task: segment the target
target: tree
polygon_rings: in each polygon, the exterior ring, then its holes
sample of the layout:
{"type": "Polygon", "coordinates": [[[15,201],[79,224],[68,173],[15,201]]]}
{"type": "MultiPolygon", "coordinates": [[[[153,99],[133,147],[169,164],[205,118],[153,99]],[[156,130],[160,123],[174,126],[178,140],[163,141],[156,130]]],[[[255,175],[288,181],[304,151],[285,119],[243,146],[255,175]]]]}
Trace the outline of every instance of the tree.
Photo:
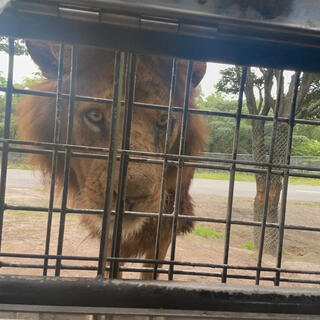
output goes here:
{"type": "MultiPolygon", "coordinates": [[[[14,49],[15,56],[16,55],[24,55],[28,54],[27,49],[25,45],[24,40],[20,39],[19,40],[15,40],[14,49]]],[[[0,52],[4,52],[8,53],[9,49],[8,37],[7,39],[7,37],[0,36],[0,52]]]]}
{"type": "MultiPolygon", "coordinates": [[[[245,90],[246,105],[250,114],[266,116],[274,113],[275,105],[275,99],[272,93],[274,86],[279,89],[280,81],[279,72],[273,69],[260,68],[256,69],[248,68],[245,90]]],[[[314,74],[308,73],[303,73],[301,78],[297,101],[297,117],[314,117],[320,114],[320,96],[319,77],[314,74]]],[[[268,161],[268,147],[266,141],[266,120],[251,120],[252,148],[252,152],[254,160],[261,163],[268,161]]],[[[239,91],[241,71],[240,67],[235,66],[221,71],[222,78],[216,86],[218,91],[230,94],[235,94],[239,91]]],[[[281,188],[282,190],[282,176],[272,174],[267,216],[267,222],[278,223],[278,210],[281,188]]],[[[284,122],[279,122],[277,128],[277,132],[274,147],[273,160],[273,164],[284,164],[286,159],[286,149],[288,138],[288,124],[284,122]]],[[[254,220],[261,222],[263,215],[264,202],[266,186],[266,174],[259,174],[256,174],[256,195],[254,201],[254,220]]],[[[279,114],[280,117],[288,117],[290,113],[292,99],[294,91],[294,74],[290,81],[289,87],[287,92],[284,91],[284,87],[282,82],[281,99],[279,114]]],[[[267,253],[275,254],[277,250],[278,230],[274,228],[267,228],[265,235],[265,249],[267,253]]],[[[260,227],[255,227],[253,237],[255,248],[259,247],[260,239],[260,227]]]]}
{"type": "MultiPolygon", "coordinates": [[[[16,132],[17,106],[19,102],[22,97],[22,95],[18,94],[14,94],[13,96],[11,109],[12,109],[11,115],[10,132],[10,138],[15,138],[16,136],[16,132]]],[[[34,78],[26,78],[21,82],[23,83],[14,84],[14,88],[24,89],[32,87],[33,85],[43,81],[42,77],[38,75],[35,75],[34,78]]],[[[0,94],[0,137],[4,138],[4,131],[5,111],[5,105],[6,101],[5,94],[0,94]]],[[[6,84],[6,80],[0,72],[0,86],[5,87],[7,83],[6,84]]]]}
{"type": "MultiPolygon", "coordinates": [[[[232,153],[233,134],[235,123],[234,119],[222,117],[212,117],[207,118],[210,133],[207,136],[207,151],[217,153],[232,153]]],[[[209,96],[205,99],[201,96],[198,98],[197,105],[199,108],[207,110],[225,112],[234,112],[237,107],[237,100],[228,100],[223,97],[221,93],[217,92],[209,96]]],[[[241,132],[239,142],[239,153],[247,154],[251,154],[251,128],[250,124],[246,119],[242,123],[241,132]]],[[[243,109],[247,109],[245,105],[243,109]]]]}

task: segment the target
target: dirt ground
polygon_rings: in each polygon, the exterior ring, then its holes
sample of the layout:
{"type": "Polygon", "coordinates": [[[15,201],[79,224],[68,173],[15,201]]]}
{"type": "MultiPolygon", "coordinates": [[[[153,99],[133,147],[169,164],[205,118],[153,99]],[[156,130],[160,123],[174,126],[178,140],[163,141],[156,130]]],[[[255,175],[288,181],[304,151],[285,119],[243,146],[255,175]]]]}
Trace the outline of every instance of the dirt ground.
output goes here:
{"type": "MultiPolygon", "coordinates": [[[[43,254],[45,245],[47,218],[47,213],[6,210],[4,217],[2,252],[11,253],[22,253],[43,254]]],[[[184,236],[179,236],[177,242],[176,257],[177,261],[217,264],[223,264],[225,225],[223,224],[201,222],[196,224],[201,227],[210,227],[218,235],[205,238],[194,232],[184,236]]],[[[315,270],[320,271],[320,232],[286,230],[285,234],[282,267],[293,270],[315,270]]],[[[98,257],[98,242],[88,238],[86,231],[79,226],[79,216],[75,214],[69,214],[66,219],[66,223],[63,250],[63,255],[98,257]]],[[[252,227],[236,225],[232,225],[229,260],[228,264],[253,267],[257,265],[257,253],[249,246],[252,241],[252,227]]],[[[313,203],[289,202],[287,207],[286,224],[306,225],[320,228],[320,208],[319,203],[313,203]]],[[[22,189],[16,188],[6,190],[6,203],[14,205],[48,206],[48,191],[40,189],[22,189]]],[[[197,195],[193,197],[196,208],[196,215],[200,216],[218,218],[225,218],[228,198],[197,195]]],[[[13,263],[27,263],[31,264],[42,263],[41,259],[10,258],[2,257],[1,262],[6,263],[12,263],[10,267],[1,266],[0,274],[37,275],[42,275],[42,269],[38,268],[27,269],[15,268],[13,263]]],[[[221,268],[195,267],[177,266],[175,270],[203,271],[203,276],[175,275],[174,280],[221,282],[220,277],[208,276],[208,273],[221,273],[221,268]]],[[[239,199],[235,198],[233,209],[233,220],[252,220],[252,199],[239,199]]],[[[59,224],[59,214],[53,214],[53,218],[50,248],[50,254],[56,254],[57,241],[59,224]]],[[[95,277],[95,271],[73,270],[62,270],[62,276],[83,277],[95,277]]],[[[318,276],[292,273],[282,273],[282,277],[299,279],[318,280],[318,276]]],[[[276,267],[276,258],[269,255],[263,255],[263,267],[276,267]]],[[[96,267],[97,261],[63,261],[64,264],[81,266],[88,265],[96,267]]],[[[255,271],[235,270],[229,270],[228,275],[242,274],[255,277],[255,271]]],[[[234,278],[229,278],[227,283],[254,284],[253,280],[246,280],[234,278]]],[[[125,278],[138,278],[137,273],[125,273],[125,278]]],[[[262,272],[261,276],[273,277],[275,272],[262,272]]],[[[282,286],[302,285],[298,283],[282,282],[282,286]]],[[[271,281],[262,281],[261,285],[273,285],[271,281]]],[[[160,279],[166,280],[166,274],[161,274],[160,279]]],[[[48,275],[53,275],[55,270],[51,269],[48,275]]],[[[48,262],[53,266],[55,261],[53,260],[48,262]]]]}
{"type": "MultiPolygon", "coordinates": [[[[13,253],[44,254],[47,219],[47,213],[5,210],[2,240],[2,252],[13,253]]],[[[222,264],[223,260],[225,236],[225,224],[198,222],[197,226],[204,228],[210,228],[215,232],[213,236],[206,238],[194,232],[177,238],[176,261],[213,264],[222,264]]],[[[282,267],[291,270],[299,270],[320,271],[320,232],[286,230],[285,234],[282,267]]],[[[79,224],[79,215],[73,214],[67,214],[63,250],[63,255],[98,257],[98,242],[88,238],[88,234],[79,224]]],[[[236,225],[232,225],[229,258],[229,264],[247,267],[255,267],[257,263],[257,253],[249,246],[252,241],[252,227],[236,225]]],[[[289,202],[287,207],[286,224],[306,225],[320,228],[320,203],[302,202],[289,202]]],[[[6,192],[6,203],[10,205],[41,206],[48,206],[49,190],[9,188],[6,192]]],[[[227,198],[202,195],[193,196],[196,209],[196,215],[204,217],[219,218],[225,219],[227,204],[227,198]]],[[[33,264],[43,264],[43,259],[18,258],[0,257],[0,274],[25,275],[42,275],[42,268],[15,268],[16,263],[33,264]]],[[[28,313],[0,312],[0,318],[12,319],[53,320],[93,320],[92,316],[42,313],[28,313]]],[[[221,268],[176,266],[174,270],[203,272],[202,276],[182,275],[175,275],[173,280],[211,282],[221,282],[221,278],[212,275],[221,273],[221,268]]],[[[241,220],[252,221],[253,199],[239,199],[235,198],[233,208],[233,220],[241,220]]],[[[227,279],[229,284],[254,284],[255,271],[239,270],[229,270],[228,275],[236,276],[227,279]],[[238,279],[237,275],[252,276],[252,280],[238,279]]],[[[59,223],[59,214],[53,214],[50,248],[50,254],[56,254],[59,223]]],[[[83,277],[95,277],[97,271],[79,270],[67,270],[63,269],[60,276],[83,277]]],[[[123,320],[127,319],[144,320],[176,320],[178,318],[117,316],[113,317],[108,316],[105,320],[123,320]]],[[[293,273],[281,273],[282,277],[287,279],[318,280],[318,276],[293,273]]],[[[68,265],[97,267],[97,261],[67,261],[62,262],[68,265]]],[[[276,258],[269,255],[263,255],[263,267],[276,267],[276,258]]],[[[308,286],[308,284],[288,282],[281,282],[281,286],[308,286]]],[[[138,273],[126,272],[124,278],[138,278],[138,273]]],[[[52,266],[47,275],[54,275],[54,268],[55,259],[48,262],[52,266]]],[[[275,277],[275,272],[262,272],[260,276],[275,277]]],[[[260,281],[261,285],[273,285],[272,281],[260,281]]],[[[163,273],[159,279],[166,280],[167,276],[163,273]]],[[[169,261],[170,249],[166,257],[169,261]]]]}

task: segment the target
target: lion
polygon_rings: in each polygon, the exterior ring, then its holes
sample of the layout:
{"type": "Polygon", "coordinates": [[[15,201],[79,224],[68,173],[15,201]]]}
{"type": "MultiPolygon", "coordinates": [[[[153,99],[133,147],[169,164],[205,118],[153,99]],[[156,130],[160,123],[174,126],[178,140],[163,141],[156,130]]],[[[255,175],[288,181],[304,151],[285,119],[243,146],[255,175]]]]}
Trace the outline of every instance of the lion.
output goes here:
{"type": "MultiPolygon", "coordinates": [[[[83,157],[71,157],[68,199],[74,208],[104,209],[108,161],[104,159],[95,159],[83,157]]],[[[114,52],[91,47],[79,46],[78,50],[77,71],[77,95],[112,99],[114,75],[114,52]]],[[[90,102],[76,100],[74,107],[74,115],[72,133],[72,145],[108,148],[110,143],[111,113],[111,103],[90,102]]],[[[129,161],[126,179],[126,187],[125,210],[140,212],[159,212],[159,205],[162,170],[161,164],[143,163],[129,161]]],[[[172,64],[172,59],[164,57],[155,57],[141,54],[137,56],[135,91],[135,101],[159,105],[168,105],[172,64]]],[[[56,98],[28,96],[19,105],[18,136],[25,140],[47,142],[53,142],[56,98]]],[[[130,150],[160,153],[164,151],[168,110],[150,109],[134,105],[130,142],[130,150]]],[[[120,257],[143,257],[154,260],[158,218],[154,217],[137,217],[125,215],[123,219],[122,236],[120,251],[120,257]]],[[[57,86],[58,46],[38,41],[28,41],[27,46],[31,56],[47,79],[31,89],[55,93],[57,86]]],[[[197,156],[202,152],[205,144],[205,124],[199,115],[190,114],[188,118],[185,155],[197,156]]],[[[194,216],[194,209],[189,189],[195,169],[191,167],[184,167],[182,173],[182,183],[179,215],[194,216]]],[[[167,172],[167,181],[165,187],[165,206],[164,213],[172,214],[174,209],[175,190],[177,171],[177,166],[169,166],[167,172]]],[[[174,106],[183,106],[185,81],[187,70],[187,60],[178,60],[177,65],[176,92],[174,102],[174,106]]],[[[81,220],[91,237],[101,239],[102,214],[81,214],[81,220]]],[[[164,260],[171,242],[172,228],[172,219],[163,219],[161,229],[159,259],[164,260]]],[[[179,141],[182,118],[182,112],[174,112],[169,149],[169,154],[177,154],[179,150],[179,141]]],[[[205,74],[206,64],[201,62],[195,62],[193,66],[190,94],[190,107],[195,108],[194,98],[197,86],[205,74]]],[[[45,175],[50,174],[52,160],[50,156],[35,154],[30,156],[30,162],[40,167],[45,175]]],[[[63,91],[68,93],[70,81],[70,47],[66,47],[64,60],[63,91]]],[[[66,143],[66,137],[68,110],[68,99],[62,101],[60,143],[66,143]]],[[[187,233],[193,231],[193,221],[186,219],[178,221],[177,234],[187,233]]],[[[63,183],[64,167],[64,157],[59,155],[57,169],[57,185],[61,188],[63,183]]],[[[119,161],[117,161],[113,194],[113,210],[116,203],[119,172],[119,161]]],[[[112,228],[109,233],[107,254],[110,256],[112,228]]],[[[152,273],[143,272],[140,279],[152,279],[152,273]]],[[[150,263],[143,266],[150,267],[150,263]]],[[[114,222],[113,216],[110,222],[114,222]]]]}

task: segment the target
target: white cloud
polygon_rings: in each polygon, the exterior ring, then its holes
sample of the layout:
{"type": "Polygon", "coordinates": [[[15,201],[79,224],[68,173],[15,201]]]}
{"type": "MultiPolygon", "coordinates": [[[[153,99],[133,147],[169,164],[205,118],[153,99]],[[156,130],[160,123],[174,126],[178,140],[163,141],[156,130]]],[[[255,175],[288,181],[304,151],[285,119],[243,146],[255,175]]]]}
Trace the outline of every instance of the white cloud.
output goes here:
{"type": "Polygon", "coordinates": [[[225,64],[211,63],[207,63],[207,70],[205,75],[200,84],[201,86],[202,91],[205,97],[206,97],[211,94],[215,91],[214,87],[220,79],[221,78],[220,71],[230,66],[225,64]]]}
{"type": "MultiPolygon", "coordinates": [[[[39,71],[38,67],[37,67],[29,56],[15,56],[14,59],[14,68],[13,81],[14,83],[18,83],[22,82],[24,78],[29,77],[33,77],[34,73],[39,71]]],[[[1,52],[0,55],[0,72],[2,72],[5,77],[7,77],[8,67],[8,54],[1,52]]]]}

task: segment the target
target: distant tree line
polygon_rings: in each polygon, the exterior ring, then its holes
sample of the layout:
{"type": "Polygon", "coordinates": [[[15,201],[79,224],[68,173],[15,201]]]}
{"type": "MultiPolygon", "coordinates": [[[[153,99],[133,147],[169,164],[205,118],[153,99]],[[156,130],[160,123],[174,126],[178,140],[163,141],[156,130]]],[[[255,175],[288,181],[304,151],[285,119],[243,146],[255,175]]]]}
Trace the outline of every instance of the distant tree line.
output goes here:
{"type": "MultiPolygon", "coordinates": [[[[247,75],[244,90],[244,101],[243,112],[253,115],[270,116],[274,115],[276,103],[274,95],[275,91],[280,93],[281,99],[279,109],[279,117],[289,118],[294,92],[295,74],[292,75],[287,88],[284,84],[285,79],[278,70],[263,68],[247,68],[247,75]]],[[[273,122],[255,118],[251,120],[242,119],[240,129],[238,153],[249,153],[257,163],[264,163],[269,161],[269,152],[273,122]]],[[[239,92],[241,75],[244,69],[235,65],[221,71],[221,78],[216,87],[217,92],[204,99],[201,95],[198,100],[198,105],[202,108],[215,111],[235,113],[237,108],[236,96],[239,92]]],[[[296,117],[306,119],[320,119],[320,75],[309,73],[301,73],[297,100],[296,117]]],[[[230,153],[232,149],[235,123],[235,118],[212,116],[208,120],[210,133],[207,143],[208,151],[215,152],[230,153]]],[[[319,126],[303,125],[295,125],[294,131],[292,155],[315,156],[320,155],[320,133],[319,126]]],[[[267,211],[267,222],[274,223],[279,223],[279,203],[283,179],[281,175],[271,174],[267,211]]],[[[286,164],[286,156],[289,133],[289,127],[287,122],[279,122],[276,129],[276,135],[273,150],[272,164],[286,164]]],[[[254,201],[253,219],[259,223],[263,220],[265,204],[266,180],[267,176],[264,172],[255,174],[256,182],[256,195],[254,201]]],[[[264,250],[269,253],[275,255],[280,248],[279,243],[279,229],[267,227],[264,236],[264,250]]],[[[253,230],[253,240],[255,248],[259,248],[260,244],[261,228],[256,226],[253,230]]]]}

